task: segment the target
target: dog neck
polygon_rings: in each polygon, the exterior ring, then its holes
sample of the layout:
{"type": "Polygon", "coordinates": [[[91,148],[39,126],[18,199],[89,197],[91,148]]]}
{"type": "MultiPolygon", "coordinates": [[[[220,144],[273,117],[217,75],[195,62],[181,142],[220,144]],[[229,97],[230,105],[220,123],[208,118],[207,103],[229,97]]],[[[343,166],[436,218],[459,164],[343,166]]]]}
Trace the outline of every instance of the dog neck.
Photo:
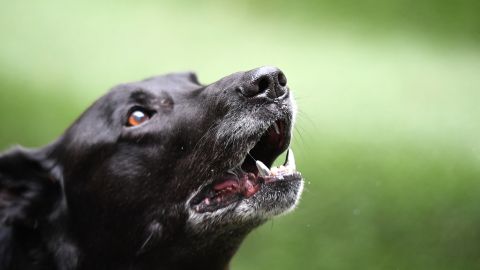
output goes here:
{"type": "Polygon", "coordinates": [[[163,243],[159,243],[158,247],[153,249],[138,257],[135,266],[139,269],[173,269],[171,270],[195,269],[224,270],[229,269],[229,264],[232,258],[238,249],[241,243],[251,229],[241,229],[226,230],[221,232],[192,235],[188,233],[176,237],[174,241],[170,241],[163,243]]]}
{"type": "Polygon", "coordinates": [[[79,259],[77,267],[67,269],[81,270],[86,269],[134,269],[138,270],[149,269],[181,270],[194,269],[224,270],[229,269],[229,264],[245,237],[252,229],[226,229],[215,232],[192,233],[187,230],[179,230],[175,234],[171,234],[166,238],[156,238],[153,235],[143,249],[136,253],[132,252],[110,253],[109,252],[117,249],[114,247],[103,246],[101,250],[94,250],[77,244],[79,259]]]}

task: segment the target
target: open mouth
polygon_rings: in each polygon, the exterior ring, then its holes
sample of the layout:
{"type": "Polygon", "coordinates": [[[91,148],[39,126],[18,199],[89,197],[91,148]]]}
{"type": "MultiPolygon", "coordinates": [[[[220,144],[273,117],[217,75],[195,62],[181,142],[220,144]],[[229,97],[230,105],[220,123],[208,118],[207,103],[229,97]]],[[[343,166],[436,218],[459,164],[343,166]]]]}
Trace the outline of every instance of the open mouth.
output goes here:
{"type": "Polygon", "coordinates": [[[273,163],[278,156],[288,148],[288,144],[290,140],[290,132],[286,120],[276,120],[262,135],[260,139],[250,151],[246,154],[242,163],[229,170],[219,179],[203,188],[190,202],[190,206],[198,213],[212,212],[253,196],[261,191],[264,186],[269,185],[273,186],[277,183],[287,181],[301,181],[302,177],[296,170],[295,162],[292,150],[288,149],[287,155],[284,164],[278,167],[272,167],[273,163]]]}

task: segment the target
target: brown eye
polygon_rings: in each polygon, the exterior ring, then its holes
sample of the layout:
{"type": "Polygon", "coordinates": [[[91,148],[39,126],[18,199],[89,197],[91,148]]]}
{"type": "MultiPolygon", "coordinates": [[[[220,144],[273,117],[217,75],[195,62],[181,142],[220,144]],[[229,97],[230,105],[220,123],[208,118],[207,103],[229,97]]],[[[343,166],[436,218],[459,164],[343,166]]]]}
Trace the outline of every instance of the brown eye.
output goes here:
{"type": "Polygon", "coordinates": [[[141,110],[135,110],[131,112],[128,118],[128,126],[137,126],[149,120],[150,118],[149,114],[141,110]]]}

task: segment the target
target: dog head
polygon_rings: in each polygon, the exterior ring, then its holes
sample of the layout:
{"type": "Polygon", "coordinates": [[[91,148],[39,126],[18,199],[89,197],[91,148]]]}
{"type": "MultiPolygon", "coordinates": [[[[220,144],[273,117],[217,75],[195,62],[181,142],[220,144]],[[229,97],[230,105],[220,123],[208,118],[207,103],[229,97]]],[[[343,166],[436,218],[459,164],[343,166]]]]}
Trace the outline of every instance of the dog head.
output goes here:
{"type": "Polygon", "coordinates": [[[227,234],[233,250],[249,231],[271,217],[289,211],[297,204],[303,185],[302,177],[295,169],[293,154],[290,150],[285,164],[277,168],[271,166],[279,155],[288,149],[294,120],[295,108],[285,75],[275,67],[262,67],[251,71],[235,73],[209,85],[201,85],[193,73],[175,73],[117,86],[97,101],[56,141],[47,147],[33,151],[17,149],[0,156],[0,214],[6,224],[31,227],[45,226],[62,216],[68,220],[65,226],[85,254],[91,251],[106,257],[116,254],[142,254],[152,250],[178,246],[176,253],[187,252],[180,242],[207,247],[223,242],[227,234]]]}

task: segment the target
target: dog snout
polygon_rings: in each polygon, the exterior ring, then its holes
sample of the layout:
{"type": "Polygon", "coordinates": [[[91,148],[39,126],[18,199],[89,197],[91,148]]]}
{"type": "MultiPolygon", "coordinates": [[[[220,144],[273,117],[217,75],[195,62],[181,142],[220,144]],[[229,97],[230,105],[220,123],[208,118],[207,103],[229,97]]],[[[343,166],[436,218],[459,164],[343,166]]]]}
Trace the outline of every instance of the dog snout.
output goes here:
{"type": "Polygon", "coordinates": [[[239,87],[237,88],[242,95],[246,97],[265,97],[271,99],[277,99],[285,97],[288,90],[287,85],[287,81],[286,77],[282,71],[278,67],[265,66],[249,71],[245,73],[244,79],[239,87]]]}

